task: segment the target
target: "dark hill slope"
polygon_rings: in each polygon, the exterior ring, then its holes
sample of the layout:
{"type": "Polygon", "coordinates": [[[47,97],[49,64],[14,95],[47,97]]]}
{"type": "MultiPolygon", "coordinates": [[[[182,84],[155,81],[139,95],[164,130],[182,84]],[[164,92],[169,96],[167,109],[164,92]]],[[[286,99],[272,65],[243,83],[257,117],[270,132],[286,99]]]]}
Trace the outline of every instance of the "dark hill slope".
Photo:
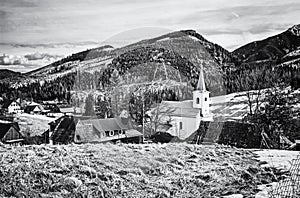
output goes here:
{"type": "Polygon", "coordinates": [[[300,25],[295,25],[284,32],[280,34],[276,35],[260,41],[256,41],[248,44],[237,49],[233,51],[233,55],[236,55],[241,61],[249,63],[249,62],[266,61],[277,61],[278,64],[284,61],[283,57],[289,53],[290,53],[300,48],[300,25]]]}
{"type": "Polygon", "coordinates": [[[0,80],[2,80],[8,78],[15,78],[20,77],[23,75],[19,72],[15,72],[7,69],[0,69],[0,80]]]}

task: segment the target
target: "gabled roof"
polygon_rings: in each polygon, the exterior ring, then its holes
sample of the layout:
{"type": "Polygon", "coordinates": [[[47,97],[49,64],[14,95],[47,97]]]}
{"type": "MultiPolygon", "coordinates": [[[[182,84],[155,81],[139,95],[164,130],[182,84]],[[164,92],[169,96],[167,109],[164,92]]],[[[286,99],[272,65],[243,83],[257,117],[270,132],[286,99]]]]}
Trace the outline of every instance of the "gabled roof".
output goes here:
{"type": "Polygon", "coordinates": [[[43,109],[42,110],[41,105],[29,105],[25,107],[24,112],[29,112],[27,113],[34,111],[37,107],[39,110],[40,111],[44,110],[43,109]]]}
{"type": "Polygon", "coordinates": [[[52,124],[56,125],[56,126],[52,135],[51,134],[51,139],[56,142],[65,143],[69,143],[73,141],[74,140],[75,128],[75,121],[73,117],[67,116],[63,116],[58,119],[54,121],[49,123],[50,125],[52,124]]]}
{"type": "Polygon", "coordinates": [[[26,106],[24,110],[24,112],[32,112],[35,108],[37,106],[26,106]]]}
{"type": "Polygon", "coordinates": [[[41,106],[41,104],[35,102],[32,102],[28,103],[28,106],[41,106]]]}
{"type": "Polygon", "coordinates": [[[15,128],[18,132],[20,130],[19,125],[16,123],[5,121],[0,121],[0,139],[4,137],[7,132],[8,132],[11,127],[15,128]]]}
{"type": "Polygon", "coordinates": [[[142,136],[144,135],[140,132],[134,129],[130,129],[125,131],[126,138],[137,137],[142,136]]]}
{"type": "Polygon", "coordinates": [[[15,103],[20,106],[20,103],[16,101],[12,101],[9,105],[9,106],[13,103],[15,103]]]}
{"type": "Polygon", "coordinates": [[[196,109],[192,107],[192,101],[190,100],[186,100],[188,101],[163,101],[161,105],[162,105],[163,110],[167,111],[166,109],[169,109],[168,112],[168,115],[171,116],[181,117],[196,118],[200,111],[199,109],[196,109]]]}
{"type": "Polygon", "coordinates": [[[9,101],[8,100],[4,101],[4,104],[2,106],[2,108],[6,108],[7,109],[10,105],[12,102],[13,101],[9,101]]]}
{"type": "Polygon", "coordinates": [[[127,122],[121,118],[109,118],[105,119],[101,119],[85,120],[81,120],[81,123],[84,124],[92,124],[94,128],[98,130],[99,131],[103,131],[120,130],[125,130],[130,128],[130,125],[128,121],[127,122]]]}

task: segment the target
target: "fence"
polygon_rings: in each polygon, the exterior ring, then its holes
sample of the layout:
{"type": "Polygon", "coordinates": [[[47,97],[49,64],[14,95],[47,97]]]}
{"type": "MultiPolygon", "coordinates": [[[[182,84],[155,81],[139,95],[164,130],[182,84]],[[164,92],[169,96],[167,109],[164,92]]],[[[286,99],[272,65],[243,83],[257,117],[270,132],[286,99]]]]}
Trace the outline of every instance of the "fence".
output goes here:
{"type": "Polygon", "coordinates": [[[300,197],[300,156],[299,154],[297,158],[292,160],[292,162],[288,177],[280,182],[279,183],[276,187],[275,189],[270,192],[270,198],[296,198],[300,197]]]}

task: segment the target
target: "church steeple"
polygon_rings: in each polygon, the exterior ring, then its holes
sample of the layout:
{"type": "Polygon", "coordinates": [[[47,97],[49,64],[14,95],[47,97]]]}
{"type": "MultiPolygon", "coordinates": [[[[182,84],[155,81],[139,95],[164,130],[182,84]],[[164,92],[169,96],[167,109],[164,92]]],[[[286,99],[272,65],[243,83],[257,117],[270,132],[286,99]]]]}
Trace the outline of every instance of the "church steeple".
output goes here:
{"type": "Polygon", "coordinates": [[[201,67],[199,75],[199,78],[196,89],[193,93],[193,108],[200,109],[202,117],[207,117],[209,114],[210,116],[210,104],[209,91],[206,90],[205,81],[204,79],[203,68],[201,67]]]}
{"type": "Polygon", "coordinates": [[[201,66],[199,77],[197,85],[196,90],[202,91],[206,91],[205,81],[204,80],[203,67],[201,66]]]}

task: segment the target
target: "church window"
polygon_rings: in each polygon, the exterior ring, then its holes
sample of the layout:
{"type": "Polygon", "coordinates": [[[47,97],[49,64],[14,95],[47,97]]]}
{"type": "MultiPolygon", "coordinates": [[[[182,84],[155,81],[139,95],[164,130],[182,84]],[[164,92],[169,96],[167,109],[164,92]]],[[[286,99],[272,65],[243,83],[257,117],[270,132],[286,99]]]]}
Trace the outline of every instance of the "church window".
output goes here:
{"type": "Polygon", "coordinates": [[[179,122],[179,129],[181,130],[183,127],[183,123],[181,122],[179,122]]]}
{"type": "Polygon", "coordinates": [[[207,101],[207,98],[205,96],[205,101],[207,101]]]}
{"type": "Polygon", "coordinates": [[[200,103],[200,99],[198,97],[196,100],[196,104],[199,104],[200,103]]]}

